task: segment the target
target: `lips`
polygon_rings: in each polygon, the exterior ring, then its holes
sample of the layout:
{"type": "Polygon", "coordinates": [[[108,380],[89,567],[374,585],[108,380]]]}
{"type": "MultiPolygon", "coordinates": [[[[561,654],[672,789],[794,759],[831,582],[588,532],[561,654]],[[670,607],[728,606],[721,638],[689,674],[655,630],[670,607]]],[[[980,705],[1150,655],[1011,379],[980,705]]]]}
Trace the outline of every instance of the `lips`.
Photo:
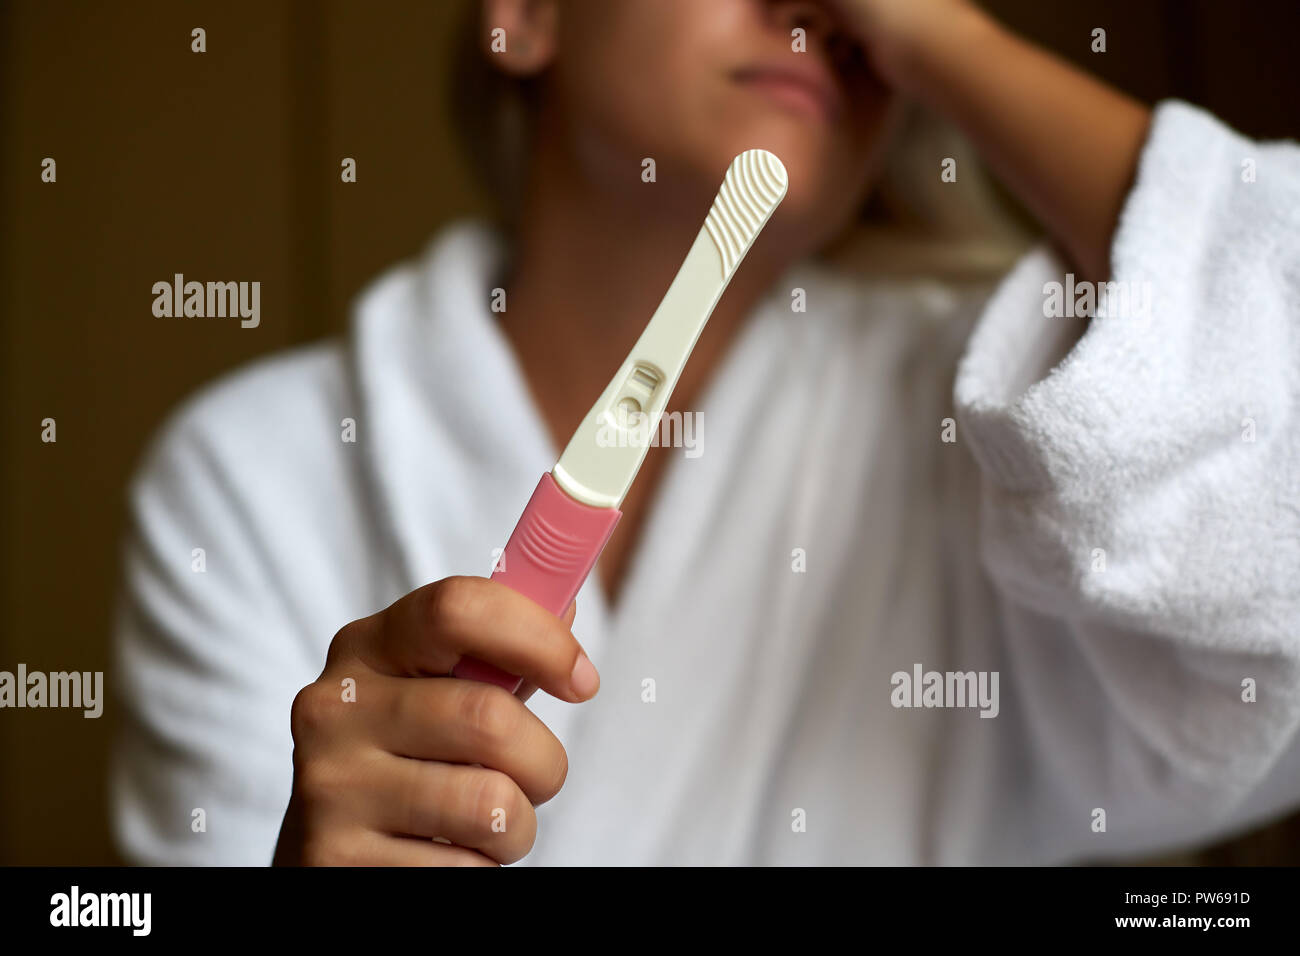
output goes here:
{"type": "Polygon", "coordinates": [[[837,119],[843,105],[841,96],[835,83],[822,72],[814,69],[779,66],[757,66],[740,69],[733,74],[736,81],[787,108],[802,113],[815,115],[826,121],[837,119]]]}

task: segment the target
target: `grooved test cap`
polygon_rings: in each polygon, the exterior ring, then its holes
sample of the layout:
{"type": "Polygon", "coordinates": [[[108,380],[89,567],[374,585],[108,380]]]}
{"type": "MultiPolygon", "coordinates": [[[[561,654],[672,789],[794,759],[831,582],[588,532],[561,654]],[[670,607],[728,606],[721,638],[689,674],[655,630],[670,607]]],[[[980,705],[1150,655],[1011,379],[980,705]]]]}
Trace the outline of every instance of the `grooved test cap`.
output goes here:
{"type": "Polygon", "coordinates": [[[619,507],[638,471],[650,443],[656,437],[667,400],[704,326],[735,271],[786,192],[788,180],[784,166],[774,154],[759,148],[740,153],[731,163],[703,225],[666,294],[627,358],[571,439],[551,474],[562,489],[576,500],[597,507],[619,507]]]}
{"type": "Polygon", "coordinates": [[[780,160],[773,154],[764,150],[754,149],[743,152],[733,160],[703,226],[717,248],[722,260],[724,276],[728,280],[771,214],[785,195],[788,182],[786,170],[780,160]]]}

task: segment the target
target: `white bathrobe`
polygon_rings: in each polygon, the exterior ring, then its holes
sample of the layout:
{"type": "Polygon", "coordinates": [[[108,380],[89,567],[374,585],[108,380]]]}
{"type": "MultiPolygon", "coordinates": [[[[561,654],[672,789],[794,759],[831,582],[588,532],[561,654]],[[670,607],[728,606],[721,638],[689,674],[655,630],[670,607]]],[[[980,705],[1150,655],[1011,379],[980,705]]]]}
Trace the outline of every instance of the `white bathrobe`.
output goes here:
{"type": "MultiPolygon", "coordinates": [[[[1300,804],[1300,150],[1248,141],[1186,104],[1161,104],[1113,245],[1114,276],[1152,304],[1088,320],[1045,316],[1067,267],[1046,248],[1030,253],[989,298],[933,282],[881,283],[801,265],[777,282],[737,338],[697,406],[704,425],[696,451],[674,450],[615,608],[591,579],[579,595],[575,631],[603,676],[598,698],[575,706],[538,694],[529,704],[566,745],[572,767],[564,790],[539,810],[539,836],[527,864],[1043,863],[1127,857],[1228,835],[1300,804]],[[916,671],[973,674],[998,695],[984,707],[904,685],[916,671]],[[806,290],[807,312],[792,312],[792,288],[806,290]]],[[[422,584],[456,573],[488,573],[539,477],[558,457],[488,301],[502,246],[481,224],[449,227],[420,260],[387,273],[360,298],[350,339],[270,358],[202,391],[163,428],[129,492],[132,518],[113,687],[126,722],[114,763],[115,823],[124,852],[142,863],[268,863],[291,787],[290,701],[317,676],[334,633],[422,584]]]]}

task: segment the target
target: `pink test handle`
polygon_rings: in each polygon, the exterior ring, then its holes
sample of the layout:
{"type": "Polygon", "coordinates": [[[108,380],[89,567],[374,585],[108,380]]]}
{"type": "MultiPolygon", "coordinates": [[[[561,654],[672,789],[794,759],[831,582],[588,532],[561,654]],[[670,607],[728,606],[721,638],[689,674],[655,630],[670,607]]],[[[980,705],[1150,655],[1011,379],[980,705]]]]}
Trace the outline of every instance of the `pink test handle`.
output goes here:
{"type": "MultiPolygon", "coordinates": [[[[509,540],[492,578],[531,599],[557,616],[564,615],[595,563],[622,515],[618,508],[598,508],[575,501],[556,484],[550,473],[545,473],[539,482],[509,540]]],[[[522,682],[520,678],[490,664],[471,657],[463,657],[452,670],[453,676],[489,682],[515,692],[522,682]]]]}

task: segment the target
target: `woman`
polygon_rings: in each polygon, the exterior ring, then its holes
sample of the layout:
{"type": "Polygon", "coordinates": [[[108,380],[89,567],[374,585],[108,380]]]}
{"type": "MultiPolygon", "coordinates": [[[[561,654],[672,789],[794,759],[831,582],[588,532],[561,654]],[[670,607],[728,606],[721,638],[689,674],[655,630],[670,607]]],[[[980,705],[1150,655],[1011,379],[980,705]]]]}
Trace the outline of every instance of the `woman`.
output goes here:
{"type": "MultiPolygon", "coordinates": [[[[1300,568],[1300,469],[1295,438],[1300,152],[1250,141],[1183,103],[1149,110],[1013,37],[964,0],[619,0],[483,0],[483,56],[517,88],[529,111],[519,191],[505,192],[507,228],[461,223],[443,232],[422,260],[382,277],[360,300],[351,339],[274,359],[205,391],[167,426],[137,478],[120,649],[129,724],[115,772],[119,837],[128,854],[146,862],[455,864],[540,863],[1044,863],[1135,854],[1228,832],[1296,804],[1300,790],[1297,572],[1300,568]],[[733,155],[752,146],[776,152],[789,173],[789,193],[716,309],[669,406],[702,427],[698,453],[653,449],[597,570],[563,620],[483,577],[532,489],[639,333],[681,260],[733,155]],[[1056,242],[1025,257],[990,298],[941,283],[852,280],[809,260],[848,224],[888,146],[902,96],[955,122],[1056,242]],[[446,675],[467,655],[525,677],[519,694],[446,675]]],[[[964,172],[937,154],[928,159],[939,186],[964,172]]]]}

